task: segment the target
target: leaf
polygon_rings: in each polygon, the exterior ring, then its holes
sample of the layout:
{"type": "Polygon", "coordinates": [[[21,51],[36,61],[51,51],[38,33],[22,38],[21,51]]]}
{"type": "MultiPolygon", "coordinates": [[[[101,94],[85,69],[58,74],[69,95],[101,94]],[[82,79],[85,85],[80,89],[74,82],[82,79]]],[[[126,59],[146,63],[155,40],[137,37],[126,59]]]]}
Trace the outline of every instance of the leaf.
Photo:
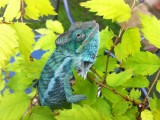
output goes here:
{"type": "Polygon", "coordinates": [[[45,28],[41,28],[36,30],[35,31],[43,35],[44,33],[44,35],[49,34],[53,34],[53,31],[45,28]]]}
{"type": "Polygon", "coordinates": [[[127,70],[118,74],[114,73],[108,75],[107,79],[106,83],[107,81],[107,84],[113,87],[116,87],[121,85],[126,82],[126,81],[132,77],[132,70],[127,70]]]}
{"type": "Polygon", "coordinates": [[[106,118],[102,116],[95,110],[91,107],[87,105],[85,105],[82,107],[78,105],[73,104],[72,109],[68,110],[61,110],[59,115],[54,117],[58,120],[63,120],[72,119],[70,118],[77,120],[107,120],[106,118]]]}
{"type": "Polygon", "coordinates": [[[3,120],[19,120],[28,108],[29,106],[30,101],[28,97],[25,93],[21,92],[14,92],[16,93],[5,96],[2,97],[0,104],[1,108],[0,106],[0,119],[3,120]]]}
{"type": "Polygon", "coordinates": [[[34,108],[33,106],[32,113],[29,113],[27,116],[26,115],[24,120],[55,120],[52,112],[49,107],[45,106],[44,107],[40,106],[35,106],[34,108]]]}
{"type": "Polygon", "coordinates": [[[62,24],[58,21],[57,20],[53,21],[51,20],[47,20],[46,23],[46,27],[51,30],[52,30],[57,33],[62,34],[64,31],[62,24]]]}
{"type": "Polygon", "coordinates": [[[121,61],[126,59],[129,55],[132,55],[140,51],[141,44],[140,43],[140,36],[139,29],[137,28],[130,28],[128,29],[124,32],[124,33],[122,37],[122,42],[120,43],[116,46],[115,47],[114,52],[115,50],[115,54],[118,59],[119,60],[121,61]]]}
{"type": "MultiPolygon", "coordinates": [[[[97,71],[101,72],[101,75],[102,73],[103,75],[106,70],[106,64],[105,66],[107,57],[106,55],[100,55],[102,56],[98,56],[96,61],[94,65],[94,67],[95,67],[97,71]]],[[[117,60],[115,58],[111,58],[110,56],[108,64],[108,72],[114,71],[116,67],[117,68],[118,67],[117,60]]]]}
{"type": "Polygon", "coordinates": [[[130,120],[130,118],[129,118],[125,115],[115,115],[117,116],[113,117],[113,120],[130,120]]]}
{"type": "Polygon", "coordinates": [[[136,54],[135,54],[132,56],[128,57],[127,61],[123,63],[123,65],[122,66],[127,69],[132,69],[135,74],[146,75],[151,75],[157,71],[159,69],[160,65],[160,60],[156,55],[149,52],[140,52],[136,54]]]}
{"type": "Polygon", "coordinates": [[[6,62],[8,62],[10,58],[15,52],[16,48],[18,48],[19,44],[18,46],[17,38],[15,30],[10,27],[9,25],[1,24],[0,25],[0,34],[1,32],[0,37],[0,57],[1,55],[0,60],[0,68],[3,68],[6,64],[6,62]]]}
{"type": "Polygon", "coordinates": [[[153,120],[153,116],[151,112],[152,111],[147,110],[145,110],[141,112],[141,116],[142,120],[153,120]]]}
{"type": "Polygon", "coordinates": [[[55,49],[56,48],[55,43],[55,41],[57,37],[53,32],[52,34],[48,34],[40,37],[38,41],[36,43],[34,47],[34,50],[38,50],[39,49],[44,50],[48,50],[52,48],[53,49],[55,49]]]}
{"type": "Polygon", "coordinates": [[[141,75],[134,75],[134,77],[129,79],[128,81],[123,84],[123,86],[127,87],[136,88],[134,87],[138,88],[142,88],[147,87],[149,86],[149,82],[146,77],[145,77],[141,75]]]}
{"type": "Polygon", "coordinates": [[[32,19],[37,20],[38,20],[39,17],[44,15],[48,16],[49,15],[56,15],[56,11],[55,13],[52,6],[51,5],[51,4],[49,0],[37,0],[39,1],[35,0],[31,0],[33,1],[27,0],[25,0],[26,5],[27,5],[25,9],[25,15],[32,19]]]}
{"type": "Polygon", "coordinates": [[[130,13],[131,11],[129,6],[122,0],[93,0],[91,1],[83,2],[79,5],[86,7],[84,8],[90,8],[90,11],[93,12],[97,12],[98,17],[99,16],[103,16],[104,19],[112,19],[113,21],[122,22],[127,21],[130,17],[131,16],[130,13]]]}
{"type": "Polygon", "coordinates": [[[130,98],[134,100],[139,101],[139,99],[141,95],[141,91],[140,91],[137,89],[138,90],[132,89],[130,93],[130,98]]]}
{"type": "Polygon", "coordinates": [[[125,113],[129,118],[131,120],[137,120],[135,119],[139,117],[139,113],[138,108],[137,106],[132,106],[131,108],[127,109],[126,113],[125,113]]]}
{"type": "Polygon", "coordinates": [[[28,59],[29,61],[30,54],[33,49],[33,45],[35,41],[34,38],[34,33],[33,33],[31,28],[30,28],[26,25],[22,23],[15,23],[14,25],[13,23],[13,28],[14,28],[18,37],[19,48],[21,53],[23,54],[27,61],[28,59]]]}
{"type": "Polygon", "coordinates": [[[116,103],[118,101],[122,100],[122,97],[116,94],[112,91],[104,88],[102,88],[102,93],[103,97],[104,97],[112,103],[116,103]]]}
{"type": "Polygon", "coordinates": [[[160,116],[160,100],[156,98],[152,99],[154,98],[150,98],[149,101],[149,105],[151,109],[152,115],[153,113],[154,120],[159,120],[160,118],[159,114],[160,116]]]}
{"type": "Polygon", "coordinates": [[[159,79],[156,86],[156,90],[160,93],[160,81],[159,79]]]}
{"type": "Polygon", "coordinates": [[[159,36],[160,34],[160,21],[158,20],[157,19],[155,16],[152,16],[140,14],[140,16],[142,24],[142,29],[141,29],[143,33],[145,38],[152,44],[158,48],[160,48],[159,36]]]}
{"type": "Polygon", "coordinates": [[[88,99],[81,101],[81,103],[90,105],[96,102],[98,88],[95,83],[91,83],[87,80],[84,80],[84,78],[80,76],[74,71],[74,75],[76,83],[73,87],[74,93],[75,94],[82,94],[88,97],[86,98],[88,99]],[[85,91],[82,91],[83,90],[85,91]]]}
{"type": "Polygon", "coordinates": [[[108,29],[108,27],[105,28],[105,29],[100,32],[100,41],[99,50],[99,54],[102,54],[100,53],[104,54],[104,52],[106,49],[111,50],[111,48],[113,44],[112,38],[114,37],[114,33],[108,29]]]}
{"type": "Polygon", "coordinates": [[[103,116],[108,117],[107,119],[111,118],[112,117],[111,108],[109,104],[108,104],[106,100],[99,97],[98,96],[97,100],[92,106],[95,110],[103,115],[103,116]]]}
{"type": "Polygon", "coordinates": [[[6,9],[4,13],[4,16],[3,17],[5,18],[5,22],[6,21],[9,22],[7,21],[12,21],[17,15],[20,10],[20,2],[22,1],[18,0],[9,0],[9,2],[6,9]]]}
{"type": "Polygon", "coordinates": [[[123,100],[118,100],[120,101],[115,102],[112,107],[113,108],[112,111],[113,115],[119,115],[123,114],[127,111],[128,107],[128,103],[127,102],[123,100]]]}
{"type": "Polygon", "coordinates": [[[0,0],[0,9],[2,7],[3,8],[8,4],[9,0],[0,0]]]}

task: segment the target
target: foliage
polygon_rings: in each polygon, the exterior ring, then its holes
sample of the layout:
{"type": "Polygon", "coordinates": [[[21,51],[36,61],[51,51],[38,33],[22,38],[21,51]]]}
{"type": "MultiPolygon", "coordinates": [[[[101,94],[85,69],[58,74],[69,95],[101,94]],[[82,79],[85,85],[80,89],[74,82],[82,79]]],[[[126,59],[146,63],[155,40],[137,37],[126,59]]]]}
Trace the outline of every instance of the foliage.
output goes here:
{"type": "MultiPolygon", "coordinates": [[[[54,42],[58,35],[63,33],[64,31],[62,24],[58,21],[46,20],[46,28],[42,28],[34,30],[43,36],[35,43],[33,30],[24,23],[23,22],[24,19],[29,19],[38,20],[39,17],[56,14],[53,10],[53,8],[48,0],[38,0],[40,1],[32,0],[0,0],[0,8],[5,10],[1,19],[0,26],[0,88],[1,92],[0,97],[0,120],[17,120],[21,119],[28,120],[52,120],[56,119],[60,120],[67,119],[78,119],[114,120],[134,120],[138,119],[147,120],[159,120],[160,108],[160,99],[154,94],[148,101],[147,99],[152,90],[154,85],[156,85],[156,91],[160,93],[160,80],[158,80],[160,72],[160,59],[154,53],[143,51],[141,48],[142,46],[140,42],[140,33],[143,33],[144,37],[148,39],[148,41],[160,49],[159,41],[160,21],[155,18],[156,17],[140,14],[141,20],[142,28],[132,28],[126,29],[124,25],[120,30],[118,36],[107,26],[100,34],[100,45],[97,60],[91,70],[88,74],[86,80],[74,72],[76,83],[73,87],[74,93],[75,94],[79,93],[87,96],[88,99],[72,105],[72,109],[67,109],[51,111],[48,107],[36,106],[31,107],[30,103],[35,95],[37,90],[33,87],[33,83],[32,81],[39,78],[41,71],[48,58],[52,53],[56,47],[54,42]],[[40,59],[33,58],[32,54],[38,50],[43,50],[45,52],[40,59]],[[142,97],[142,93],[139,88],[148,88],[148,92],[143,99],[142,97]],[[152,75],[156,74],[154,81],[149,81],[147,77],[152,75]],[[26,95],[24,91],[28,88],[31,88],[31,93],[26,95]],[[114,52],[115,56],[113,58],[109,55],[114,52]],[[15,62],[10,62],[11,57],[15,62]],[[11,72],[14,72],[14,76],[11,76],[11,72]],[[26,3],[26,7],[22,5],[26,3]],[[16,20],[18,22],[12,22],[16,20]]],[[[97,16],[103,16],[104,19],[110,19],[115,22],[126,22],[130,18],[132,9],[122,0],[91,0],[80,4],[80,5],[90,9],[91,12],[97,12],[97,16]]]]}

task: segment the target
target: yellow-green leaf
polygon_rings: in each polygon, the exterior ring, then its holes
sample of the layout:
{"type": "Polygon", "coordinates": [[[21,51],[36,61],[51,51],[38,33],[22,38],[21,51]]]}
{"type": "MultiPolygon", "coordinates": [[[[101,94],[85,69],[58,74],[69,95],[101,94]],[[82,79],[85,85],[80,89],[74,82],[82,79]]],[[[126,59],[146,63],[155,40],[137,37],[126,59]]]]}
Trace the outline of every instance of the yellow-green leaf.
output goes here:
{"type": "Polygon", "coordinates": [[[52,34],[48,34],[41,37],[40,38],[36,43],[34,47],[34,50],[38,50],[39,49],[44,50],[48,50],[52,48],[53,49],[55,49],[56,45],[55,47],[55,41],[57,37],[53,32],[52,34]]]}
{"type": "Polygon", "coordinates": [[[19,120],[28,108],[30,103],[30,101],[28,97],[25,93],[19,92],[20,93],[16,93],[4,96],[1,98],[0,107],[0,119],[3,120],[19,120]]]}
{"type": "Polygon", "coordinates": [[[8,4],[9,0],[0,0],[0,9],[2,7],[3,8],[8,4]]]}
{"type": "Polygon", "coordinates": [[[153,116],[151,111],[147,110],[145,110],[141,112],[141,116],[142,120],[153,120],[153,116]]]}
{"type": "Polygon", "coordinates": [[[56,20],[57,21],[47,20],[46,23],[46,27],[51,30],[52,30],[57,33],[62,34],[64,31],[62,24],[58,21],[56,20]]]}
{"type": "Polygon", "coordinates": [[[0,27],[0,57],[1,55],[0,60],[0,68],[3,68],[5,66],[6,62],[8,62],[10,58],[15,52],[15,51],[18,47],[19,46],[17,40],[17,38],[15,30],[10,27],[9,25],[1,24],[0,27]]]}
{"type": "Polygon", "coordinates": [[[108,75],[107,80],[107,84],[113,87],[116,87],[123,84],[124,83],[129,79],[132,77],[132,70],[127,70],[118,74],[114,73],[108,75]]]}
{"type": "Polygon", "coordinates": [[[114,37],[114,33],[110,30],[109,30],[107,26],[105,29],[101,31],[100,36],[100,40],[99,53],[103,52],[104,54],[104,50],[109,49],[107,50],[111,50],[112,44],[113,46],[113,42],[112,38],[114,37]]]}
{"type": "Polygon", "coordinates": [[[160,41],[159,37],[160,33],[160,20],[156,20],[158,19],[154,16],[144,15],[142,14],[140,15],[142,24],[142,29],[141,29],[143,33],[145,38],[152,44],[158,48],[160,48],[160,41]]]}
{"type": "Polygon", "coordinates": [[[156,90],[160,93],[160,81],[159,79],[156,86],[156,90]]]}
{"type": "Polygon", "coordinates": [[[8,21],[6,22],[11,21],[17,16],[17,15],[20,10],[20,4],[21,0],[9,0],[9,2],[5,11],[4,14],[5,21],[8,21]]]}
{"type": "Polygon", "coordinates": [[[97,15],[102,16],[103,16],[104,19],[112,19],[113,21],[122,22],[127,21],[130,17],[130,13],[131,11],[129,6],[122,0],[93,0],[85,2],[84,2],[79,5],[83,6],[87,8],[90,8],[90,11],[95,12],[97,12],[97,15]]]}
{"type": "Polygon", "coordinates": [[[64,120],[71,119],[71,118],[75,120],[108,120],[104,117],[100,115],[102,114],[100,114],[94,109],[87,105],[86,105],[82,107],[78,105],[74,105],[73,104],[72,109],[68,110],[64,109],[66,110],[60,111],[60,114],[54,117],[58,120],[64,120]]]}
{"type": "Polygon", "coordinates": [[[157,71],[160,67],[160,60],[156,55],[149,52],[141,52],[137,53],[132,56],[128,57],[127,61],[122,64],[124,65],[121,65],[128,69],[132,69],[135,74],[147,75],[151,75],[157,71]]]}
{"type": "Polygon", "coordinates": [[[131,29],[127,29],[124,33],[122,37],[122,42],[120,44],[122,45],[117,45],[114,50],[115,50],[115,54],[117,58],[121,61],[126,59],[129,55],[132,55],[140,51],[141,44],[140,43],[140,36],[139,29],[137,28],[129,28],[131,29]]]}
{"type": "Polygon", "coordinates": [[[30,54],[33,49],[33,45],[35,41],[34,38],[34,34],[31,28],[30,28],[26,25],[22,23],[15,23],[14,25],[13,23],[13,28],[14,28],[18,37],[17,41],[18,40],[20,52],[23,54],[26,59],[26,60],[30,60],[29,59],[30,54]]]}
{"type": "Polygon", "coordinates": [[[25,9],[25,15],[29,17],[30,18],[34,19],[35,20],[39,20],[37,19],[41,16],[47,15],[45,16],[50,15],[56,15],[56,11],[55,13],[54,10],[49,0],[37,0],[39,1],[35,0],[30,1],[32,0],[25,0],[26,5],[27,5],[25,9]]]}

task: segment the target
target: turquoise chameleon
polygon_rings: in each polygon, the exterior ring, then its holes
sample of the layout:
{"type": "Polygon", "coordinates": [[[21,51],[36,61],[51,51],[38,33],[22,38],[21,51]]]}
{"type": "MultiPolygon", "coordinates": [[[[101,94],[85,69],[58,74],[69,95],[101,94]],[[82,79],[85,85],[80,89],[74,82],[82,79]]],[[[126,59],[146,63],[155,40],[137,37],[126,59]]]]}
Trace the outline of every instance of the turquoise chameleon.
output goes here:
{"type": "Polygon", "coordinates": [[[40,101],[41,106],[49,106],[52,110],[60,108],[63,108],[68,105],[72,103],[75,103],[86,99],[86,96],[80,94],[74,95],[73,96],[71,82],[74,78],[73,72],[72,71],[73,69],[77,71],[79,75],[83,76],[85,78],[90,67],[94,64],[96,57],[98,49],[99,43],[99,25],[94,21],[90,21],[88,22],[77,22],[71,25],[71,26],[68,31],[63,34],[59,36],[55,42],[56,46],[56,50],[54,52],[50,57],[43,69],[38,83],[38,93],[40,101]]]}

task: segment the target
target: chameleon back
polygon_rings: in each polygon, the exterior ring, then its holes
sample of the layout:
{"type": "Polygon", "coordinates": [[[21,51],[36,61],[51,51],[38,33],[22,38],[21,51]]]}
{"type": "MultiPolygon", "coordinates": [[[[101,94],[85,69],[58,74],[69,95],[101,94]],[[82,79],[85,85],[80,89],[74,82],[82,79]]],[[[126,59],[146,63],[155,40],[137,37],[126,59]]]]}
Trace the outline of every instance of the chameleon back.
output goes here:
{"type": "Polygon", "coordinates": [[[78,73],[84,77],[86,77],[86,75],[89,69],[94,62],[97,54],[99,42],[99,33],[98,24],[94,21],[91,21],[82,23],[81,22],[75,23],[71,26],[68,32],[66,32],[58,37],[56,41],[56,49],[47,62],[41,74],[40,79],[38,85],[38,92],[40,100],[41,105],[45,106],[49,106],[52,109],[63,108],[71,103],[75,103],[82,100],[86,99],[87,98],[83,95],[74,95],[72,94],[72,90],[70,82],[74,77],[72,72],[72,68],[74,68],[78,73]]]}

